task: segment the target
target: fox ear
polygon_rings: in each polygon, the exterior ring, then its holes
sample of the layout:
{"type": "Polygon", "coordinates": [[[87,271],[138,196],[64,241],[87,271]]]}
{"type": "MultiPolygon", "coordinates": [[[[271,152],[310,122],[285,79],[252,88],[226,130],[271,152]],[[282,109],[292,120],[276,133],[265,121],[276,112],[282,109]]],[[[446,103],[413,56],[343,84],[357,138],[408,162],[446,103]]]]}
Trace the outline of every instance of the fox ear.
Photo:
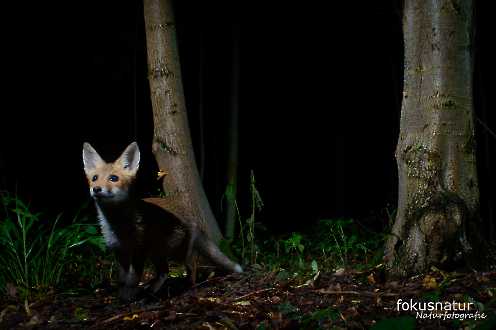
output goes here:
{"type": "Polygon", "coordinates": [[[105,163],[98,153],[96,151],[89,143],[85,142],[83,145],[83,159],[84,169],[86,173],[91,170],[95,169],[98,165],[103,164],[105,163]]]}
{"type": "Polygon", "coordinates": [[[136,173],[139,167],[140,157],[140,153],[138,145],[136,142],[132,142],[124,151],[121,155],[117,160],[116,162],[117,162],[121,163],[123,168],[133,173],[133,174],[136,173]]]}

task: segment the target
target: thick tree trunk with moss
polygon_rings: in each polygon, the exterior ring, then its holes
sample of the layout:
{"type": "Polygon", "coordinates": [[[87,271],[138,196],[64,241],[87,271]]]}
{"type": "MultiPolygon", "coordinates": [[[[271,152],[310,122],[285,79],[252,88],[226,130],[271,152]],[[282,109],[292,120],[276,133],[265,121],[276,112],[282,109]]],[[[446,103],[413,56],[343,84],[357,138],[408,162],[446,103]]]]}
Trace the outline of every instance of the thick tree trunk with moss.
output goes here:
{"type": "Polygon", "coordinates": [[[216,243],[220,240],[221,234],[203,189],[195,161],[189,128],[184,97],[176,38],[176,32],[171,0],[144,0],[144,10],[148,60],[148,71],[154,123],[153,151],[160,170],[166,173],[163,180],[163,186],[167,201],[164,205],[169,205],[175,212],[193,219],[198,219],[209,235],[216,243]]]}
{"type": "Polygon", "coordinates": [[[444,266],[463,257],[471,248],[465,233],[467,225],[478,222],[479,198],[476,168],[472,94],[472,33],[473,5],[471,0],[430,0],[426,1],[404,0],[403,28],[405,51],[404,86],[399,139],[396,152],[399,178],[398,212],[391,236],[386,245],[386,259],[390,275],[405,276],[426,271],[433,265],[444,266]]]}

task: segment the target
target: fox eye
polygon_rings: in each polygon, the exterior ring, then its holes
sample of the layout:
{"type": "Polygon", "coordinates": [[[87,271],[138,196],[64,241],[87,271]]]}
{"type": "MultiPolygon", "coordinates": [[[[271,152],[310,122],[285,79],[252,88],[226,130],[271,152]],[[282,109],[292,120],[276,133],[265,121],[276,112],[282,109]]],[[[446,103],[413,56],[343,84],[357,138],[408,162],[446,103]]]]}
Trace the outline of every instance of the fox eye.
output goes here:
{"type": "Polygon", "coordinates": [[[117,182],[119,179],[119,177],[115,175],[110,175],[109,178],[110,181],[113,182],[117,182]]]}
{"type": "Polygon", "coordinates": [[[92,180],[93,182],[97,180],[98,179],[98,175],[94,175],[92,178],[92,180]]]}

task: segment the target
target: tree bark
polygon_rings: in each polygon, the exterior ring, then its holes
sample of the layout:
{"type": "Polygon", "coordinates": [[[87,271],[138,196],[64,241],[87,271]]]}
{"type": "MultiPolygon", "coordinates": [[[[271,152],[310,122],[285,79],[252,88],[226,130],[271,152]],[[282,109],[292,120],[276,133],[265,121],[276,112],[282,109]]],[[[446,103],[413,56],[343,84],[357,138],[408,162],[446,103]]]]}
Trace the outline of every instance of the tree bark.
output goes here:
{"type": "Polygon", "coordinates": [[[225,233],[227,239],[233,239],[235,235],[237,212],[236,199],[238,186],[237,182],[238,180],[239,138],[238,134],[239,128],[239,92],[240,70],[240,58],[239,47],[240,29],[239,25],[234,24],[232,28],[232,40],[233,44],[232,53],[231,84],[230,107],[228,133],[228,150],[227,173],[226,212],[226,218],[225,233]]]}
{"type": "Polygon", "coordinates": [[[176,38],[176,30],[171,0],[144,0],[144,11],[148,58],[148,71],[154,122],[153,152],[160,169],[166,173],[163,180],[163,188],[170,207],[183,216],[187,216],[198,220],[212,240],[218,242],[222,236],[203,189],[194,157],[186,110],[176,38]]]}
{"type": "Polygon", "coordinates": [[[405,52],[404,85],[400,125],[400,134],[396,152],[399,179],[398,210],[396,219],[385,251],[389,274],[395,276],[406,276],[426,271],[433,265],[444,266],[462,258],[472,249],[466,238],[466,225],[476,225],[479,218],[479,195],[476,168],[472,94],[472,33],[473,5],[471,0],[405,0],[404,7],[403,27],[405,52]]]}

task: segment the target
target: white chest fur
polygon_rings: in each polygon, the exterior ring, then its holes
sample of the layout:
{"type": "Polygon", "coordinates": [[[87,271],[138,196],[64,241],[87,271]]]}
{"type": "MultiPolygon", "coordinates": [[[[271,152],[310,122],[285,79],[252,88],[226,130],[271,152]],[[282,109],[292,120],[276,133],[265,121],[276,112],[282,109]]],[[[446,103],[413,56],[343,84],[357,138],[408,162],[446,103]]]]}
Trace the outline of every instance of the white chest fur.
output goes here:
{"type": "Polygon", "coordinates": [[[119,247],[120,243],[118,238],[114,231],[112,229],[109,222],[106,217],[104,213],[97,203],[96,202],[96,207],[98,215],[98,217],[101,228],[102,233],[104,237],[107,247],[111,248],[115,248],[119,247]]]}

